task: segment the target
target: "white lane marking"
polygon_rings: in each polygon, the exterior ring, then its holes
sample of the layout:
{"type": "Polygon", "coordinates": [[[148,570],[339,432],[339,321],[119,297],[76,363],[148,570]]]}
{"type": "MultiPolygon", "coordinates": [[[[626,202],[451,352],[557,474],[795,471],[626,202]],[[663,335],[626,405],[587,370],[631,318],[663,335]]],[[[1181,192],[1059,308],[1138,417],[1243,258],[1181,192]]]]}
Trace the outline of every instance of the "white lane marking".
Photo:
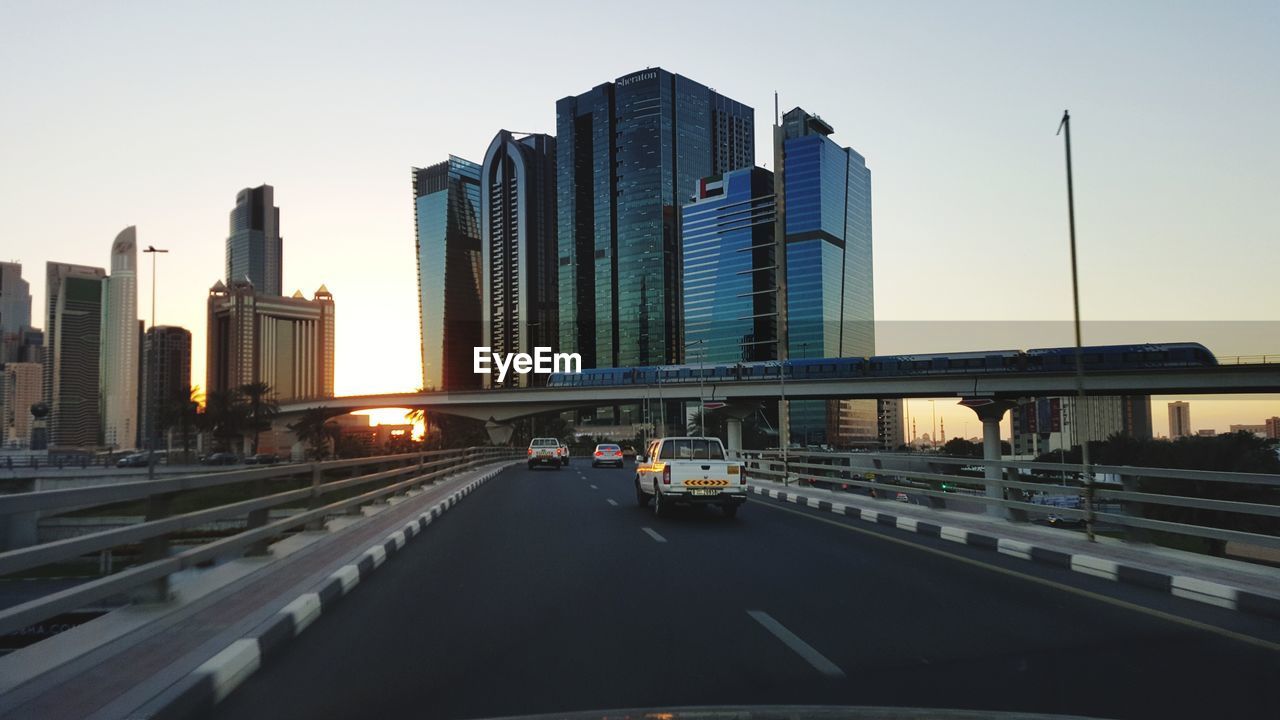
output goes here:
{"type": "Polygon", "coordinates": [[[749,615],[822,674],[827,677],[840,678],[846,676],[842,670],[810,645],[789,630],[766,612],[759,610],[748,610],[749,615]]]}
{"type": "Polygon", "coordinates": [[[615,508],[618,504],[616,501],[611,498],[608,498],[607,501],[611,506],[615,506],[615,508]]]}
{"type": "Polygon", "coordinates": [[[643,531],[647,534],[653,539],[657,542],[662,543],[666,543],[667,541],[664,537],[652,529],[648,527],[642,527],[643,531]]]}
{"type": "Polygon", "coordinates": [[[590,484],[589,487],[594,490],[598,489],[596,485],[592,484],[590,484]]]}

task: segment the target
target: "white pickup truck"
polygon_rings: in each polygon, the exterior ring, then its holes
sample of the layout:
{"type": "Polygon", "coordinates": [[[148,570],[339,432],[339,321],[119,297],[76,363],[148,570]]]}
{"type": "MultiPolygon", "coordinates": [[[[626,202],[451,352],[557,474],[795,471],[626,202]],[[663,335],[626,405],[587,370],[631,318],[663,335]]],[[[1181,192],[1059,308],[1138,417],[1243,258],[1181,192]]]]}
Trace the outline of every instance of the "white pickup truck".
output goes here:
{"type": "Polygon", "coordinates": [[[637,457],[637,469],[635,481],[637,503],[643,507],[652,502],[657,516],[666,515],[675,503],[715,504],[729,517],[734,517],[747,496],[746,476],[741,463],[727,460],[721,440],[714,437],[669,437],[652,441],[637,457]]]}

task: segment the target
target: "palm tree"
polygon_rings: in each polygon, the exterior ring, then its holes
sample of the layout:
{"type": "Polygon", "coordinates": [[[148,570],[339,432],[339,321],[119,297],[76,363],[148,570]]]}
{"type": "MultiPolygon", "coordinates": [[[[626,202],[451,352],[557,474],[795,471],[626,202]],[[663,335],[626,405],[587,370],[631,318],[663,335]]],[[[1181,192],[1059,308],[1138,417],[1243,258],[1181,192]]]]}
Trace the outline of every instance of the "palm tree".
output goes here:
{"type": "Polygon", "coordinates": [[[200,419],[199,406],[202,396],[197,386],[190,386],[186,397],[173,398],[168,406],[162,409],[164,424],[167,430],[174,431],[178,433],[182,445],[184,461],[189,457],[192,432],[198,425],[200,419]]]}
{"type": "Polygon", "coordinates": [[[232,450],[232,440],[242,439],[248,420],[248,408],[239,392],[234,390],[208,392],[206,399],[204,423],[213,436],[216,444],[227,450],[232,450]]]}
{"type": "Polygon", "coordinates": [[[247,403],[247,430],[252,433],[251,448],[251,453],[256,455],[258,451],[260,433],[271,428],[271,420],[279,411],[279,406],[275,399],[273,390],[269,384],[260,381],[243,385],[239,388],[239,392],[247,403]]]}
{"type": "Polygon", "coordinates": [[[337,427],[335,423],[329,423],[329,419],[333,412],[322,406],[307,410],[297,421],[288,426],[296,435],[300,441],[307,445],[309,457],[318,460],[322,459],[327,455],[329,442],[336,435],[337,427]]]}

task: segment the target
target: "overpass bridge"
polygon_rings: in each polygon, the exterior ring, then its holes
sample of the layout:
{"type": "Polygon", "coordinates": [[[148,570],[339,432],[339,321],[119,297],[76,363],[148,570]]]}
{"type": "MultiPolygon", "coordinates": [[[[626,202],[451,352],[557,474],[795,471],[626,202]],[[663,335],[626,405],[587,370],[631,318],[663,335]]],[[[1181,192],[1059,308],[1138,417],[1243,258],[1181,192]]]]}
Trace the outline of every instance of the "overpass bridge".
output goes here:
{"type": "MultiPolygon", "coordinates": [[[[998,422],[1016,398],[1055,395],[1071,395],[1077,391],[1074,372],[980,371],[895,376],[821,379],[749,380],[688,381],[677,383],[606,385],[586,387],[548,387],[399,393],[296,400],[281,404],[278,422],[284,424],[308,409],[323,407],[337,414],[370,409],[402,407],[471,418],[487,422],[493,442],[505,442],[510,433],[508,421],[551,411],[649,401],[715,401],[727,403],[731,446],[740,431],[740,418],[763,400],[868,399],[952,397],[982,401],[972,405],[985,425],[998,422]]],[[[1249,364],[1092,371],[1085,376],[1086,395],[1227,394],[1280,392],[1280,363],[1249,364]]]]}

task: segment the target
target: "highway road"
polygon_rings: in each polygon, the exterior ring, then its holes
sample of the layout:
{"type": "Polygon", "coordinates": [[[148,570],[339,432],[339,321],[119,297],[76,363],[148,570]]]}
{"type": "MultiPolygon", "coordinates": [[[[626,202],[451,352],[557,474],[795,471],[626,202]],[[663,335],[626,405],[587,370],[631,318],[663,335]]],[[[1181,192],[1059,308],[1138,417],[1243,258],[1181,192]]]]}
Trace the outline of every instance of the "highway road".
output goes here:
{"type": "Polygon", "coordinates": [[[772,704],[895,706],[1025,711],[1123,718],[1280,718],[1280,623],[937,540],[753,498],[732,521],[709,509],[690,508],[663,520],[635,503],[631,469],[592,469],[581,461],[563,471],[512,469],[485,484],[313,625],[217,708],[218,718],[479,718],[543,712],[685,705],[772,704]]]}

